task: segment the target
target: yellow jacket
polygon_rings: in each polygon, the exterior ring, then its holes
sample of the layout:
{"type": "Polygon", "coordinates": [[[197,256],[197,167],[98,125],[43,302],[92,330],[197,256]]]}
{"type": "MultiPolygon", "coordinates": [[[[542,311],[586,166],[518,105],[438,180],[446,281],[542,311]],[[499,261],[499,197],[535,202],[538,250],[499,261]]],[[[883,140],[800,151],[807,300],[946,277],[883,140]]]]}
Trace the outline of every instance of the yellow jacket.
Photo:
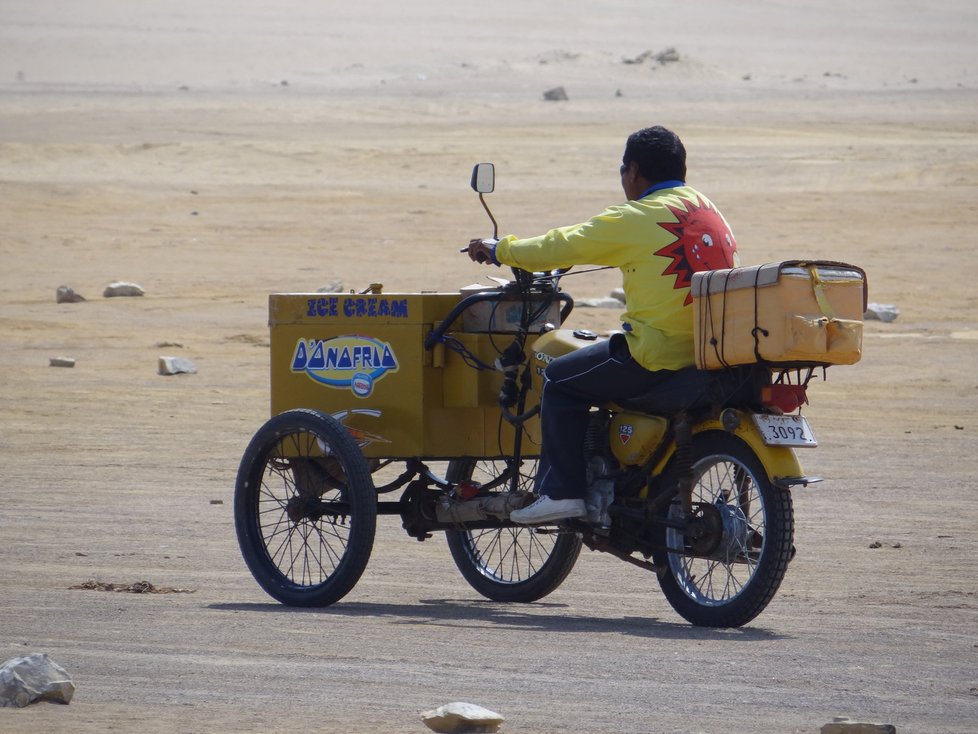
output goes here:
{"type": "Polygon", "coordinates": [[[680,369],[694,364],[692,300],[690,288],[692,272],[733,267],[737,264],[736,243],[729,226],[719,211],[704,195],[685,184],[667,188],[653,188],[642,198],[611,207],[584,223],[555,229],[541,236],[521,240],[512,235],[502,238],[496,246],[495,256],[500,263],[530,271],[538,271],[587,264],[618,267],[622,270],[626,309],[622,316],[622,325],[633,358],[647,370],[680,369]]]}

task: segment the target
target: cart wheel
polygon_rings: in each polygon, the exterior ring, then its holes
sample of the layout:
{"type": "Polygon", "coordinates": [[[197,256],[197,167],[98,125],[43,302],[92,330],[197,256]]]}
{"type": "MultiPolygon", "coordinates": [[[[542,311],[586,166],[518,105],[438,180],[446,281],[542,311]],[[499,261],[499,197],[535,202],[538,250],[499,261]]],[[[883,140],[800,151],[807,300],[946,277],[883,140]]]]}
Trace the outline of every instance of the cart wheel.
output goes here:
{"type": "MultiPolygon", "coordinates": [[[[494,601],[507,602],[531,602],[542,598],[558,588],[573,568],[580,553],[582,542],[579,534],[568,532],[556,534],[539,532],[537,528],[523,527],[446,531],[446,537],[454,562],[465,579],[480,594],[494,601]]],[[[457,459],[449,463],[447,479],[452,482],[471,479],[485,485],[509,473],[509,464],[504,461],[457,459]]],[[[520,471],[519,488],[530,491],[538,462],[534,461],[513,470],[520,471]]],[[[509,492],[509,482],[503,481],[492,492],[509,492]]]]}
{"type": "Polygon", "coordinates": [[[292,410],[273,417],[258,430],[242,457],[236,481],[234,513],[238,541],[244,559],[259,585],[274,599],[291,606],[325,606],[340,600],[354,587],[365,569],[372,549],[376,525],[376,494],[365,459],[350,433],[335,418],[310,410],[292,410]]]}

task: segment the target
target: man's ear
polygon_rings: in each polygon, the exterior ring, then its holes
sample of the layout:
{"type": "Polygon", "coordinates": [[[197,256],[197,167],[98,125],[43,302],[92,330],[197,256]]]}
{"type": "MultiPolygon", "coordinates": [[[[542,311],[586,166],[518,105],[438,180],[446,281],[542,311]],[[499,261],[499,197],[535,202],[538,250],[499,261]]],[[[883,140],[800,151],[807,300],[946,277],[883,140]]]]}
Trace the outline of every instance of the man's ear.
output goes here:
{"type": "Polygon", "coordinates": [[[635,161],[631,161],[627,164],[623,164],[622,181],[622,185],[625,192],[629,199],[636,197],[640,191],[647,187],[641,186],[640,181],[642,178],[638,165],[635,161]]]}

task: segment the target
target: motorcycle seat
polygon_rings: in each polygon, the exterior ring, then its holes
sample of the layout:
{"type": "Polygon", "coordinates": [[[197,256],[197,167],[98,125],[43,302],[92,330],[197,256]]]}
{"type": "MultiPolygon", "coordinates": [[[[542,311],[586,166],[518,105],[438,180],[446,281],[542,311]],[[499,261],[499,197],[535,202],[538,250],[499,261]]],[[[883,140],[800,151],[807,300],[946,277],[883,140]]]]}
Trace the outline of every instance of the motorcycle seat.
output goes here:
{"type": "Polygon", "coordinates": [[[655,415],[672,416],[680,412],[708,407],[751,406],[759,403],[761,388],[771,382],[770,371],[757,364],[720,370],[703,370],[693,367],[667,372],[655,388],[645,393],[626,397],[616,401],[622,408],[655,415]]]}

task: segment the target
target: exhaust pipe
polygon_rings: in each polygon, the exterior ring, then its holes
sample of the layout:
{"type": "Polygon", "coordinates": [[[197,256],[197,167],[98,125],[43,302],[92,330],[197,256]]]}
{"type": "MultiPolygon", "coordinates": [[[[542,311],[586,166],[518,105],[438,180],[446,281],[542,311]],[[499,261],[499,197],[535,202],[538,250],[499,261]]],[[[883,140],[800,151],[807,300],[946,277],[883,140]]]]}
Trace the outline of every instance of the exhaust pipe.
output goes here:
{"type": "Polygon", "coordinates": [[[507,521],[511,512],[524,506],[529,495],[525,493],[510,492],[510,493],[488,496],[465,501],[460,501],[447,496],[440,498],[436,506],[436,517],[439,522],[460,524],[491,519],[507,521]]]}

